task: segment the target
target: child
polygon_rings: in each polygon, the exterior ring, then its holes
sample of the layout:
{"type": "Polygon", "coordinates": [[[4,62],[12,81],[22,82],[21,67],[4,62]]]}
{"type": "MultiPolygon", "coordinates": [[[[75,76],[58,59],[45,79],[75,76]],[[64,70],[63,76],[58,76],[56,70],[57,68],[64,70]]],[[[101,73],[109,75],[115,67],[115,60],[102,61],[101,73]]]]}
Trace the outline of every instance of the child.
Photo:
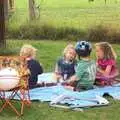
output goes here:
{"type": "Polygon", "coordinates": [[[71,77],[69,81],[68,82],[68,86],[64,86],[67,88],[77,91],[87,90],[93,88],[94,80],[95,82],[96,70],[96,65],[95,61],[94,61],[90,59],[90,55],[92,50],[92,47],[90,43],[85,41],[81,41],[77,43],[76,47],[76,51],[79,59],[78,64],[77,66],[75,75],[71,77]]]}
{"type": "Polygon", "coordinates": [[[107,42],[99,42],[101,43],[97,43],[95,44],[96,48],[97,64],[97,69],[96,80],[96,84],[99,85],[111,85],[114,81],[115,77],[118,75],[118,71],[116,65],[116,54],[113,49],[111,45],[107,42]]]}
{"type": "Polygon", "coordinates": [[[37,87],[37,77],[38,75],[43,73],[43,69],[39,63],[39,62],[35,60],[36,50],[33,46],[29,45],[23,45],[23,47],[22,47],[20,52],[20,56],[26,57],[27,62],[29,70],[30,70],[29,85],[30,90],[32,88],[37,87]]]}
{"type": "Polygon", "coordinates": [[[73,74],[74,76],[76,63],[75,57],[76,59],[76,53],[73,45],[70,44],[68,45],[67,46],[64,50],[63,55],[63,57],[62,57],[57,61],[55,69],[55,79],[59,81],[60,79],[65,80],[69,79],[73,74]]]}

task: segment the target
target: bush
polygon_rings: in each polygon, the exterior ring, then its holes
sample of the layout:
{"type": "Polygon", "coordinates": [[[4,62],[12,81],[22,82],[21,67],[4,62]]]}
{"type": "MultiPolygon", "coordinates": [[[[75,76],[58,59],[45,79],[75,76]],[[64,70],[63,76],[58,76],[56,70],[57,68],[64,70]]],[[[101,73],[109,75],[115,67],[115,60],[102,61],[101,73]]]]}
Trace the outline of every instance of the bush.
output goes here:
{"type": "Polygon", "coordinates": [[[42,39],[51,39],[55,40],[60,39],[66,39],[75,40],[81,37],[85,36],[86,33],[82,30],[78,30],[74,28],[65,27],[64,29],[64,27],[58,28],[53,27],[49,25],[45,25],[37,24],[37,21],[35,24],[35,22],[33,23],[27,23],[22,25],[18,28],[15,28],[11,26],[8,26],[7,34],[8,38],[23,39],[33,39],[37,40],[42,39]]]}
{"type": "Polygon", "coordinates": [[[50,40],[48,39],[54,40],[58,40],[63,39],[70,40],[87,39],[93,42],[106,41],[110,42],[111,43],[120,43],[120,30],[111,27],[99,25],[88,29],[88,32],[86,29],[86,31],[79,29],[72,28],[68,27],[62,27],[56,28],[52,26],[43,24],[42,25],[36,21],[35,23],[35,21],[31,23],[26,23],[20,26],[21,27],[8,26],[7,35],[8,38],[21,39],[32,39],[36,40],[45,39],[50,40]]]}
{"type": "Polygon", "coordinates": [[[111,43],[120,43],[120,31],[118,29],[110,27],[104,26],[99,25],[99,26],[94,27],[90,29],[89,28],[88,34],[88,38],[89,40],[94,42],[107,41],[111,43]]]}

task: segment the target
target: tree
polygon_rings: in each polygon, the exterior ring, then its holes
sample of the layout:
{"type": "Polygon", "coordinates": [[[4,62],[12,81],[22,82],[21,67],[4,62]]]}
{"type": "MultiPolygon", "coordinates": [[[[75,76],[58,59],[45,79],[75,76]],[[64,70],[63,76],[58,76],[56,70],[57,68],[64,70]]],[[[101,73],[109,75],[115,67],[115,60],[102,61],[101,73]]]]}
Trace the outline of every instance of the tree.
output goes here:
{"type": "Polygon", "coordinates": [[[34,20],[36,16],[35,15],[35,6],[34,8],[35,4],[35,1],[33,0],[29,0],[29,18],[30,20],[34,20]]]}
{"type": "Polygon", "coordinates": [[[8,18],[8,0],[4,0],[4,11],[5,19],[7,22],[8,18]]]}
{"type": "Polygon", "coordinates": [[[4,8],[4,0],[0,0],[0,47],[5,47],[6,46],[5,33],[5,21],[4,8]]]}
{"type": "Polygon", "coordinates": [[[14,10],[14,0],[9,0],[9,2],[10,10],[14,10]]]}

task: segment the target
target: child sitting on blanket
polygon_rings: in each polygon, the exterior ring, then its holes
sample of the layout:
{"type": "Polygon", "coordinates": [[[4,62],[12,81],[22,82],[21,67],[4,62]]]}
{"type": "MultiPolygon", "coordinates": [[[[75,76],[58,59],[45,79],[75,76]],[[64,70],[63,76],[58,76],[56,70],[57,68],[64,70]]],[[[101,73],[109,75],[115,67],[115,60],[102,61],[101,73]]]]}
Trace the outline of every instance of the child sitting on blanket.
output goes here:
{"type": "Polygon", "coordinates": [[[74,91],[79,91],[91,89],[93,88],[93,85],[95,81],[96,73],[96,63],[95,61],[90,59],[90,55],[92,50],[92,47],[90,43],[85,41],[79,41],[78,43],[77,41],[76,50],[77,54],[79,59],[78,64],[77,66],[75,75],[71,77],[69,81],[67,83],[65,87],[69,89],[76,90],[74,91]]]}
{"type": "Polygon", "coordinates": [[[65,81],[71,77],[71,76],[75,74],[75,70],[76,62],[75,57],[76,59],[76,54],[74,46],[71,44],[69,44],[69,46],[68,44],[64,50],[63,55],[63,57],[62,57],[57,61],[55,69],[55,79],[58,81],[61,79],[65,81]]]}
{"type": "Polygon", "coordinates": [[[38,87],[37,86],[37,82],[38,78],[37,80],[38,75],[43,73],[43,69],[39,62],[36,60],[35,61],[36,52],[37,48],[36,50],[33,46],[29,45],[23,45],[20,51],[20,56],[26,57],[27,62],[29,70],[30,70],[29,85],[30,90],[32,88],[38,87]]]}
{"type": "Polygon", "coordinates": [[[111,45],[107,42],[99,42],[101,43],[96,43],[95,45],[96,49],[97,63],[97,67],[96,82],[94,82],[98,85],[102,85],[102,86],[106,85],[110,85],[113,84],[115,78],[118,74],[118,70],[116,66],[116,54],[111,45]]]}

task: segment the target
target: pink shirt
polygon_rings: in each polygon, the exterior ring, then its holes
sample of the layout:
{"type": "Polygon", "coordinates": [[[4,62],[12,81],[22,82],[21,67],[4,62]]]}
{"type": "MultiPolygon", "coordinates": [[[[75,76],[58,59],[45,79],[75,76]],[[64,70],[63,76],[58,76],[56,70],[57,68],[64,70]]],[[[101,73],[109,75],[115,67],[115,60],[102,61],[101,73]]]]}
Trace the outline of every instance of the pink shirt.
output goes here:
{"type": "Polygon", "coordinates": [[[117,62],[113,59],[106,59],[108,60],[104,59],[98,59],[97,64],[98,62],[98,67],[102,69],[103,70],[105,70],[108,65],[111,65],[112,67],[110,74],[111,75],[115,74],[117,70],[116,63],[117,62]]]}

